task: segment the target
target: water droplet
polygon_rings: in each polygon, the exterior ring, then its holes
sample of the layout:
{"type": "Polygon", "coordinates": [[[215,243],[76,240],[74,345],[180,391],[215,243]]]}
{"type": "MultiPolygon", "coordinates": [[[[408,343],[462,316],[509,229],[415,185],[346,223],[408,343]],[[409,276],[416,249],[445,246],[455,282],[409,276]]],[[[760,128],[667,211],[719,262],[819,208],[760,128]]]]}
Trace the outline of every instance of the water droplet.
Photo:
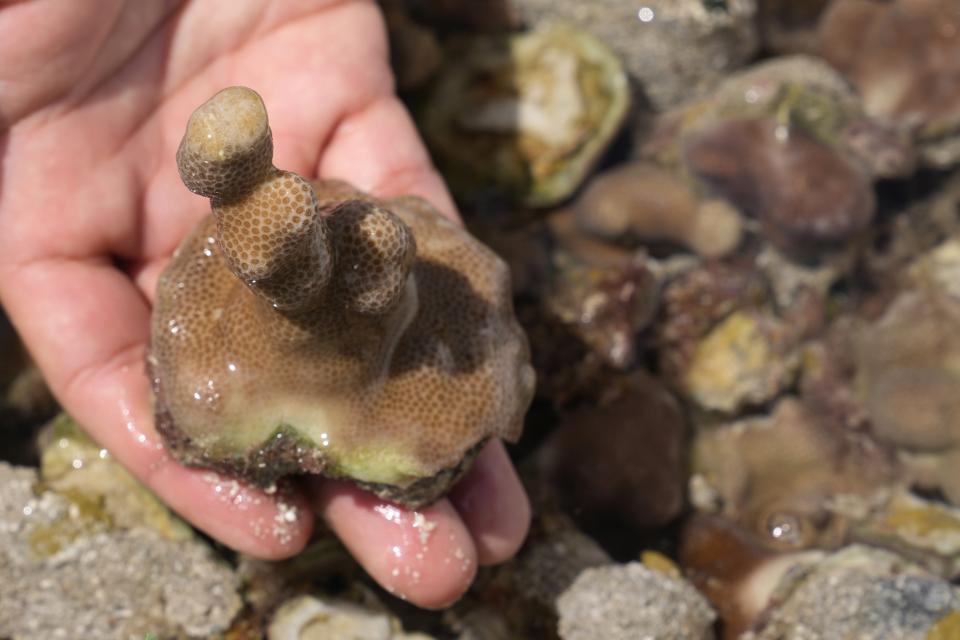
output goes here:
{"type": "Polygon", "coordinates": [[[792,514],[786,513],[776,513],[769,517],[766,524],[766,528],[768,533],[777,543],[794,546],[803,543],[803,527],[799,518],[792,514]]]}

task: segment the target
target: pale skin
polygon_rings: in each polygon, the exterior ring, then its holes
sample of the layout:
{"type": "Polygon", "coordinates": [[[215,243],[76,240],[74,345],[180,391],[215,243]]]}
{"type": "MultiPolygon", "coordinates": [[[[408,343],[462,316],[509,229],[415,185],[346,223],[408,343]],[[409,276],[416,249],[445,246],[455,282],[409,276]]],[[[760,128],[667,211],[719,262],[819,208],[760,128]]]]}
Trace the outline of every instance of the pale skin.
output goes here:
{"type": "Polygon", "coordinates": [[[528,501],[501,443],[490,443],[449,497],[415,514],[387,504],[344,483],[315,479],[295,495],[268,494],[175,462],[155,433],[144,362],[155,281],[177,245],[209,208],[208,201],[185,190],[176,172],[175,151],[190,112],[221,88],[241,84],[257,89],[270,112],[277,166],[309,176],[344,179],[379,196],[418,193],[454,219],[455,208],[394,91],[382,19],[375,2],[363,0],[234,1],[37,0],[0,5],[0,264],[0,299],[62,405],[110,452],[189,522],[231,548],[262,558],[279,559],[299,553],[311,534],[315,513],[321,516],[368,572],[386,588],[424,607],[441,607],[457,599],[472,581],[477,565],[501,562],[514,554],[527,532],[530,514],[528,501]]]}

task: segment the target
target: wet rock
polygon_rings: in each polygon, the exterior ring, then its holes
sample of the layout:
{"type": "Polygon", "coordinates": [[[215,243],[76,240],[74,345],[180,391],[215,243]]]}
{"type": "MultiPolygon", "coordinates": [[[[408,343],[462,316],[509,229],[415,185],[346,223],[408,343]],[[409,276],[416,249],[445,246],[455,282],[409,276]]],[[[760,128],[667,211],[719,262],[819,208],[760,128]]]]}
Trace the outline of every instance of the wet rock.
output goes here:
{"type": "Polygon", "coordinates": [[[41,460],[41,474],[46,487],[66,497],[77,504],[86,505],[89,513],[95,513],[113,526],[123,528],[146,527],[173,541],[187,540],[193,536],[189,527],[170,512],[158,498],[115,461],[108,451],[96,445],[68,415],[62,413],[48,428],[44,438],[48,442],[43,448],[41,460]]]}
{"type": "Polygon", "coordinates": [[[846,432],[863,434],[869,431],[869,419],[855,388],[853,380],[855,368],[851,351],[849,333],[853,329],[849,317],[840,317],[834,321],[823,338],[804,345],[802,356],[802,370],[798,390],[804,403],[827,424],[846,432]]]}
{"type": "Polygon", "coordinates": [[[893,493],[888,499],[856,527],[854,534],[857,540],[888,549],[923,566],[933,573],[949,580],[955,579],[960,573],[960,510],[948,505],[919,497],[901,488],[893,493]]]}
{"type": "Polygon", "coordinates": [[[719,258],[736,249],[741,239],[743,223],[738,212],[722,200],[710,199],[700,200],[683,181],[666,171],[648,163],[630,163],[607,171],[593,178],[573,206],[578,224],[585,231],[603,239],[629,244],[659,242],[668,242],[685,247],[706,258],[719,258]]]}
{"type": "Polygon", "coordinates": [[[387,26],[390,46],[391,63],[399,91],[410,91],[424,86],[439,69],[442,64],[443,56],[441,45],[433,33],[412,19],[401,2],[394,0],[381,2],[387,26]]]}
{"type": "Polygon", "coordinates": [[[822,558],[824,554],[819,551],[788,551],[771,549],[760,537],[724,517],[696,514],[685,522],[680,535],[679,561],[689,579],[708,599],[718,614],[723,630],[723,638],[732,640],[753,627],[769,604],[780,581],[788,572],[822,558]]]}
{"type": "Polygon", "coordinates": [[[56,404],[39,370],[31,358],[5,313],[0,308],[0,459],[19,464],[35,464],[37,456],[34,440],[39,426],[55,414],[56,404]]]}
{"type": "Polygon", "coordinates": [[[692,138],[707,131],[717,129],[729,122],[772,120],[779,126],[774,132],[782,135],[797,130],[840,155],[872,178],[908,177],[915,169],[915,157],[910,136],[887,123],[873,119],[865,113],[859,98],[841,74],[818,58],[798,55],[776,58],[756,64],[730,76],[703,98],[665,113],[659,119],[638,153],[640,157],[653,158],[666,166],[676,167],[682,165],[685,144],[692,138]]]}
{"type": "Polygon", "coordinates": [[[558,503],[588,531],[619,529],[642,530],[665,524],[677,516],[684,505],[685,477],[684,453],[686,424],[679,404],[659,382],[646,374],[639,373],[631,376],[618,396],[599,406],[570,413],[537,454],[543,481],[555,493],[558,503]]]}
{"type": "Polygon", "coordinates": [[[695,589],[684,581],[672,578],[638,563],[615,565],[585,570],[577,579],[558,599],[558,609],[560,614],[559,631],[562,640],[584,640],[600,638],[611,640],[645,637],[667,640],[692,640],[713,638],[712,624],[716,616],[709,605],[695,589]]]}
{"type": "Polygon", "coordinates": [[[502,574],[507,577],[516,593],[550,611],[556,611],[557,599],[582,573],[591,568],[605,566],[612,562],[610,556],[591,538],[585,535],[559,514],[538,518],[527,542],[515,560],[502,569],[502,574]]]}
{"type": "Polygon", "coordinates": [[[580,25],[613,48],[623,61],[634,80],[638,81],[645,95],[656,109],[663,109],[701,94],[717,83],[724,74],[746,63],[758,49],[758,39],[755,21],[756,5],[755,0],[723,0],[715,3],[698,0],[650,0],[640,3],[625,3],[618,0],[597,0],[588,3],[547,0],[511,0],[522,18],[529,24],[537,25],[559,19],[580,25]]]}
{"type": "Polygon", "coordinates": [[[594,540],[576,528],[571,519],[551,506],[538,494],[539,486],[529,484],[535,511],[530,533],[522,548],[512,561],[491,569],[481,569],[476,582],[466,596],[444,615],[448,626],[461,635],[461,640],[502,640],[520,638],[556,638],[557,598],[587,569],[612,564],[612,559],[594,540]]]}
{"type": "Polygon", "coordinates": [[[55,409],[56,404],[40,373],[14,328],[4,312],[0,308],[0,410],[4,424],[41,421],[55,409]]]}
{"type": "Polygon", "coordinates": [[[529,33],[500,36],[480,36],[460,42],[458,48],[447,51],[447,62],[418,116],[424,136],[455,193],[468,203],[499,194],[533,207],[551,206],[567,198],[578,188],[624,124],[630,101],[628,82],[618,60],[602,41],[571,26],[556,24],[529,33]]]}
{"type": "Polygon", "coordinates": [[[159,637],[207,637],[226,630],[241,606],[236,576],[197,539],[172,541],[147,528],[116,529],[86,522],[90,517],[75,503],[51,491],[37,492],[36,472],[0,463],[0,576],[0,635],[24,640],[69,637],[125,639],[153,634],[159,637]],[[61,536],[56,545],[49,544],[55,532],[73,528],[74,536],[61,536]]]}
{"type": "Polygon", "coordinates": [[[658,317],[653,329],[659,368],[662,376],[675,388],[683,388],[682,380],[692,361],[703,338],[725,318],[740,308],[755,308],[764,304],[766,293],[763,281],[752,267],[739,262],[718,262],[693,267],[675,275],[664,284],[658,317]]]}
{"type": "Polygon", "coordinates": [[[519,231],[494,229],[482,235],[496,252],[508,261],[517,291],[515,306],[517,316],[531,343],[531,356],[537,379],[536,397],[557,408],[575,405],[586,397],[594,397],[612,368],[618,369],[634,361],[637,350],[636,332],[648,324],[656,304],[657,283],[647,267],[646,256],[617,253],[619,259],[589,266],[565,249],[555,249],[553,234],[540,221],[519,231]]]}
{"type": "Polygon", "coordinates": [[[955,611],[948,614],[939,620],[931,627],[924,640],[950,640],[957,637],[960,632],[960,612],[955,611]]]}
{"type": "Polygon", "coordinates": [[[759,219],[761,235],[794,260],[814,261],[851,244],[872,221],[876,204],[871,183],[878,178],[904,177],[915,171],[915,156],[910,137],[895,127],[869,117],[844,78],[822,61],[806,56],[791,56],[764,62],[732,75],[703,98],[661,114],[634,155],[693,180],[700,193],[727,200],[742,213],[759,219]]]}
{"type": "MultiPolygon", "coordinates": [[[[266,627],[274,611],[286,601],[315,592],[319,588],[328,588],[339,595],[343,595],[342,584],[356,585],[361,569],[335,536],[329,533],[315,536],[312,542],[296,556],[282,561],[260,560],[243,554],[238,558],[236,572],[244,586],[244,601],[247,606],[243,621],[258,629],[266,627]]],[[[355,598],[353,592],[349,594],[352,600],[363,601],[366,593],[361,591],[355,598]]]]}
{"type": "Polygon", "coordinates": [[[276,611],[267,631],[267,640],[321,640],[340,638],[354,640],[431,640],[425,634],[405,634],[398,620],[379,607],[362,605],[351,602],[307,596],[300,596],[286,602],[276,611]]]}
{"type": "Polygon", "coordinates": [[[697,346],[680,381],[683,392],[701,407],[713,411],[733,413],[745,406],[762,404],[772,399],[792,383],[799,364],[799,358],[794,339],[788,327],[773,317],[757,313],[738,311],[731,314],[710,331],[697,346]]]}
{"type": "Polygon", "coordinates": [[[758,17],[760,37],[763,46],[767,51],[778,54],[803,53],[815,54],[819,48],[817,29],[820,16],[831,0],[758,0],[758,17]]]}
{"type": "Polygon", "coordinates": [[[771,549],[791,551],[810,548],[835,548],[847,540],[851,523],[861,521],[878,502],[885,498],[887,489],[897,480],[895,468],[885,454],[860,435],[843,433],[822,422],[809,408],[792,398],[785,398],[778,403],[769,417],[749,418],[718,428],[702,430],[696,436],[691,455],[692,472],[715,491],[718,511],[750,532],[771,549]]]}
{"type": "Polygon", "coordinates": [[[487,0],[482,3],[464,2],[460,0],[404,0],[413,15],[424,23],[448,29],[475,31],[500,31],[519,27],[519,18],[512,9],[508,0],[487,0]]]}
{"type": "Polygon", "coordinates": [[[955,329],[960,321],[960,240],[950,240],[918,259],[901,277],[901,290],[876,321],[861,321],[850,339],[856,368],[856,389],[870,419],[873,431],[879,439],[897,447],[900,459],[918,485],[942,490],[954,505],[960,504],[960,484],[956,471],[957,453],[960,449],[960,409],[956,391],[960,386],[960,344],[955,329]]]}
{"type": "Polygon", "coordinates": [[[928,632],[942,619],[960,609],[960,590],[900,557],[881,550],[856,545],[843,549],[800,571],[787,573],[777,590],[777,600],[782,603],[773,607],[761,629],[745,637],[754,640],[824,640],[836,638],[881,638],[892,640],[924,640],[928,632]]]}
{"type": "Polygon", "coordinates": [[[859,252],[855,250],[833,254],[812,265],[802,264],[794,261],[771,246],[766,246],[758,253],[755,260],[756,267],[764,276],[765,281],[769,284],[775,305],[781,310],[794,310],[803,305],[813,305],[826,300],[832,286],[853,270],[859,252]]]}
{"type": "Polygon", "coordinates": [[[518,637],[511,629],[508,622],[502,612],[492,607],[480,606],[461,613],[454,610],[449,611],[445,616],[448,624],[456,634],[457,640],[512,640],[518,637]]]}
{"type": "Polygon", "coordinates": [[[823,56],[850,79],[862,95],[866,111],[872,115],[894,121],[914,133],[921,146],[921,156],[925,163],[939,167],[951,166],[960,158],[960,147],[956,141],[960,132],[960,7],[952,0],[898,0],[891,2],[878,2],[871,0],[836,0],[823,17],[820,29],[823,56]]]}
{"type": "Polygon", "coordinates": [[[765,237],[782,251],[803,258],[816,255],[823,250],[842,247],[867,228],[873,217],[876,205],[870,179],[860,168],[800,127],[786,125],[774,119],[731,120],[695,135],[685,145],[685,163],[715,193],[730,200],[741,210],[759,220],[765,237]]]}
{"type": "Polygon", "coordinates": [[[547,311],[581,340],[608,365],[620,369],[626,369],[635,361],[638,335],[654,318],[659,297],[659,280],[645,252],[623,250],[607,246],[589,239],[576,227],[570,214],[563,211],[549,218],[549,232],[553,245],[550,255],[550,271],[544,286],[543,303],[547,311]]]}

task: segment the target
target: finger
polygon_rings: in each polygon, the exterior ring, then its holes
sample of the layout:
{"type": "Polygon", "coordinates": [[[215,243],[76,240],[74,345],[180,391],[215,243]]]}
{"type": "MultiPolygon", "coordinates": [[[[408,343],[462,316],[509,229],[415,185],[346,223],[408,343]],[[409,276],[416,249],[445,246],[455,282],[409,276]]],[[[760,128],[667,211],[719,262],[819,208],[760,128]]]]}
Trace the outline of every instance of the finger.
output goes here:
{"type": "Polygon", "coordinates": [[[521,546],[529,529],[531,514],[529,500],[502,442],[496,439],[485,446],[466,475],[451,491],[449,498],[471,533],[477,549],[480,565],[500,563],[512,557],[521,546]]]}
{"type": "Polygon", "coordinates": [[[469,533],[457,513],[446,499],[417,511],[410,511],[381,499],[348,483],[328,480],[314,480],[312,484],[314,506],[353,555],[370,575],[388,591],[421,607],[438,608],[451,604],[463,594],[472,582],[476,571],[476,551],[469,533]]]}
{"type": "Polygon", "coordinates": [[[335,128],[321,156],[317,171],[323,177],[343,179],[364,190],[383,197],[413,194],[425,198],[440,211],[452,219],[459,219],[454,203],[440,176],[433,167],[428,154],[407,111],[395,96],[385,95],[376,99],[357,112],[341,120],[335,128]]]}
{"type": "Polygon", "coordinates": [[[4,269],[0,274],[0,294],[12,319],[63,406],[104,447],[185,519],[230,547],[258,557],[277,558],[292,555],[304,546],[313,522],[301,499],[266,494],[199,470],[185,468],[174,461],[159,440],[153,426],[144,358],[149,329],[149,308],[131,281],[105,261],[47,260],[4,269]]]}

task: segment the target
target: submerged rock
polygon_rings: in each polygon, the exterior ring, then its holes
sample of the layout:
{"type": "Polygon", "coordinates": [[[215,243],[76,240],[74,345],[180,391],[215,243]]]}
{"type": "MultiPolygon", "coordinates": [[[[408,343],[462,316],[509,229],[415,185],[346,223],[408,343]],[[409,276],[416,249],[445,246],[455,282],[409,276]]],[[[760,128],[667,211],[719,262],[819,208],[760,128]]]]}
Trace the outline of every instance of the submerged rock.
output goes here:
{"type": "Polygon", "coordinates": [[[658,640],[705,640],[714,637],[712,627],[716,615],[703,597],[688,583],[653,570],[640,563],[631,563],[624,565],[613,565],[585,570],[558,599],[559,620],[559,634],[563,640],[622,640],[641,638],[654,638],[658,640]]]}
{"type": "Polygon", "coordinates": [[[276,611],[267,631],[267,640],[330,640],[334,639],[365,640],[431,640],[428,635],[404,633],[398,620],[381,608],[344,601],[325,599],[306,595],[293,598],[285,603],[276,611]]]}
{"type": "Polygon", "coordinates": [[[442,65],[443,55],[441,46],[436,37],[430,30],[420,25],[409,16],[405,3],[395,0],[389,0],[380,3],[383,10],[389,36],[391,63],[399,91],[415,90],[423,86],[432,78],[442,65]]]}
{"type": "Polygon", "coordinates": [[[61,414],[50,426],[45,436],[48,441],[41,454],[41,474],[46,487],[67,497],[77,505],[85,506],[89,513],[95,513],[113,526],[128,528],[144,526],[173,541],[190,539],[193,534],[186,524],[171,513],[163,503],[115,460],[107,450],[96,445],[68,415],[61,414]]]}
{"type": "Polygon", "coordinates": [[[705,2],[701,0],[647,0],[641,3],[632,3],[619,0],[594,0],[590,2],[547,0],[510,0],[527,24],[538,25],[559,19],[579,25],[609,45],[623,61],[634,80],[638,81],[644,94],[656,109],[663,109],[701,94],[717,83],[724,74],[746,63],[758,49],[755,0],[726,0],[705,2]]]}
{"type": "Polygon", "coordinates": [[[767,51],[778,54],[801,53],[814,54],[819,48],[817,32],[820,16],[832,0],[757,0],[760,37],[763,46],[767,51]]]}
{"type": "Polygon", "coordinates": [[[901,291],[875,321],[860,321],[849,340],[856,368],[855,387],[870,419],[873,432],[880,440],[896,447],[900,458],[917,484],[933,489],[940,489],[954,505],[960,505],[960,480],[956,466],[960,456],[960,404],[957,392],[960,387],[960,342],[956,331],[960,318],[960,240],[954,239],[944,243],[918,259],[901,277],[901,291]]]}
{"type": "Polygon", "coordinates": [[[821,551],[772,549],[752,532],[723,517],[696,514],[684,522],[680,537],[679,559],[684,572],[695,586],[707,597],[719,616],[725,639],[739,639],[742,633],[753,627],[770,603],[779,582],[788,572],[820,559],[825,555],[821,551]]]}
{"type": "Polygon", "coordinates": [[[823,423],[808,407],[792,398],[786,398],[778,403],[769,417],[750,418],[698,433],[692,449],[692,470],[715,494],[714,505],[709,506],[749,531],[771,549],[790,551],[811,548],[834,548],[846,542],[851,524],[863,518],[878,501],[885,498],[887,488],[896,480],[895,469],[883,453],[854,434],[844,434],[823,423]]]}
{"type": "Polygon", "coordinates": [[[825,248],[841,247],[867,228],[874,215],[876,204],[869,176],[857,166],[800,127],[785,125],[775,119],[731,120],[691,137],[686,144],[685,161],[692,171],[716,193],[731,200],[742,211],[760,220],[765,237],[779,249],[801,257],[825,248]]]}
{"type": "Polygon", "coordinates": [[[518,595],[554,613],[558,605],[557,600],[586,570],[611,564],[613,560],[594,540],[581,532],[561,517],[548,516],[536,524],[530,538],[511,565],[499,570],[501,580],[506,579],[518,595]]]}
{"type": "Polygon", "coordinates": [[[805,56],[794,56],[767,61],[733,75],[701,99],[661,115],[637,155],[694,180],[702,192],[731,202],[742,213],[759,219],[762,234],[780,250],[807,261],[820,258],[824,252],[844,247],[871,223],[875,207],[872,181],[881,177],[902,177],[914,171],[913,151],[908,136],[868,116],[844,78],[821,61],[805,56]]]}
{"type": "Polygon", "coordinates": [[[786,573],[778,588],[776,599],[781,603],[772,607],[760,629],[744,637],[752,640],[831,640],[835,638],[882,638],[886,640],[923,640],[940,620],[960,610],[960,590],[900,557],[881,550],[856,545],[843,549],[800,571],[786,573]]]}
{"type": "Polygon", "coordinates": [[[659,369],[663,377],[675,388],[683,388],[683,379],[703,339],[728,316],[740,308],[754,308],[763,305],[766,293],[763,281],[751,266],[740,263],[717,262],[692,268],[669,280],[663,288],[659,313],[654,329],[659,369]]]}
{"type": "Polygon", "coordinates": [[[773,399],[792,382],[800,362],[794,337],[785,325],[775,318],[764,314],[738,311],[733,313],[711,330],[696,347],[680,381],[683,392],[701,407],[713,411],[733,413],[745,406],[761,404],[773,399]]]}
{"type": "Polygon", "coordinates": [[[37,427],[55,414],[57,405],[41,374],[5,313],[0,308],[0,459],[19,464],[35,464],[37,453],[34,441],[37,427]]]}
{"type": "Polygon", "coordinates": [[[642,530],[665,524],[677,516],[684,505],[685,471],[684,457],[686,423],[679,404],[657,380],[643,373],[631,375],[618,396],[599,406],[570,413],[536,455],[545,486],[554,492],[558,503],[590,532],[598,528],[642,530]]]}
{"type": "Polygon", "coordinates": [[[646,253],[611,247],[592,240],[577,228],[570,213],[562,210],[548,219],[548,232],[552,245],[549,275],[540,292],[546,310],[580,339],[607,364],[618,369],[627,369],[634,363],[637,353],[637,336],[654,318],[659,298],[659,279],[652,268],[646,253]]]}
{"type": "Polygon", "coordinates": [[[767,60],[730,75],[710,93],[691,103],[677,107],[662,115],[639,153],[642,157],[652,157],[669,166],[680,163],[684,143],[692,136],[728,122],[773,119],[781,126],[780,134],[800,130],[854,162],[872,177],[906,177],[913,172],[915,165],[910,137],[887,123],[873,119],[864,110],[860,99],[841,74],[818,58],[796,55],[767,60]]]}
{"type": "Polygon", "coordinates": [[[551,206],[567,198],[578,188],[624,124],[631,99],[627,79],[617,59],[602,41],[568,25],[554,25],[529,33],[500,36],[479,36],[462,43],[463,50],[448,50],[448,62],[438,78],[419,118],[424,136],[455,193],[470,202],[496,191],[531,207],[551,206]]]}
{"type": "Polygon", "coordinates": [[[952,166],[960,159],[960,8],[954,0],[895,0],[887,3],[870,0],[835,0],[823,17],[820,29],[823,56],[850,79],[862,95],[866,111],[872,115],[894,121],[913,133],[921,145],[921,157],[928,164],[938,167],[952,166]]]}
{"type": "Polygon", "coordinates": [[[226,630],[242,605],[237,592],[240,584],[231,570],[214,556],[206,545],[194,537],[174,541],[146,528],[118,529],[92,519],[78,504],[51,491],[38,491],[36,472],[0,464],[0,588],[0,636],[28,640],[48,640],[52,638],[95,638],[125,640],[132,637],[189,637],[206,638],[226,630]]]}
{"type": "Polygon", "coordinates": [[[519,27],[518,18],[510,6],[509,0],[487,0],[482,3],[464,2],[460,0],[402,0],[418,20],[439,27],[453,29],[466,29],[470,31],[499,31],[519,27]]]}
{"type": "Polygon", "coordinates": [[[556,638],[557,599],[586,569],[610,565],[613,561],[597,542],[576,528],[570,519],[537,496],[538,485],[531,486],[535,511],[529,536],[513,560],[493,568],[480,571],[477,582],[464,599],[445,614],[446,622],[460,633],[460,640],[512,640],[520,638],[556,638]]]}
{"type": "Polygon", "coordinates": [[[960,510],[940,502],[924,499],[902,489],[892,493],[888,500],[857,525],[854,535],[858,540],[893,551],[925,567],[930,571],[948,580],[952,580],[960,576],[960,510]]]}
{"type": "Polygon", "coordinates": [[[213,210],[184,242],[159,280],[148,363],[155,390],[158,428],[173,453],[184,463],[214,468],[266,486],[285,474],[307,472],[347,478],[385,497],[413,507],[434,501],[463,473],[482,444],[493,436],[516,440],[535,385],[526,340],[513,315],[507,267],[497,256],[421,199],[408,196],[381,202],[340,182],[310,182],[272,167],[272,139],[261,97],[247,88],[233,87],[217,94],[193,113],[177,156],[181,177],[191,190],[211,198],[213,210]]]}

